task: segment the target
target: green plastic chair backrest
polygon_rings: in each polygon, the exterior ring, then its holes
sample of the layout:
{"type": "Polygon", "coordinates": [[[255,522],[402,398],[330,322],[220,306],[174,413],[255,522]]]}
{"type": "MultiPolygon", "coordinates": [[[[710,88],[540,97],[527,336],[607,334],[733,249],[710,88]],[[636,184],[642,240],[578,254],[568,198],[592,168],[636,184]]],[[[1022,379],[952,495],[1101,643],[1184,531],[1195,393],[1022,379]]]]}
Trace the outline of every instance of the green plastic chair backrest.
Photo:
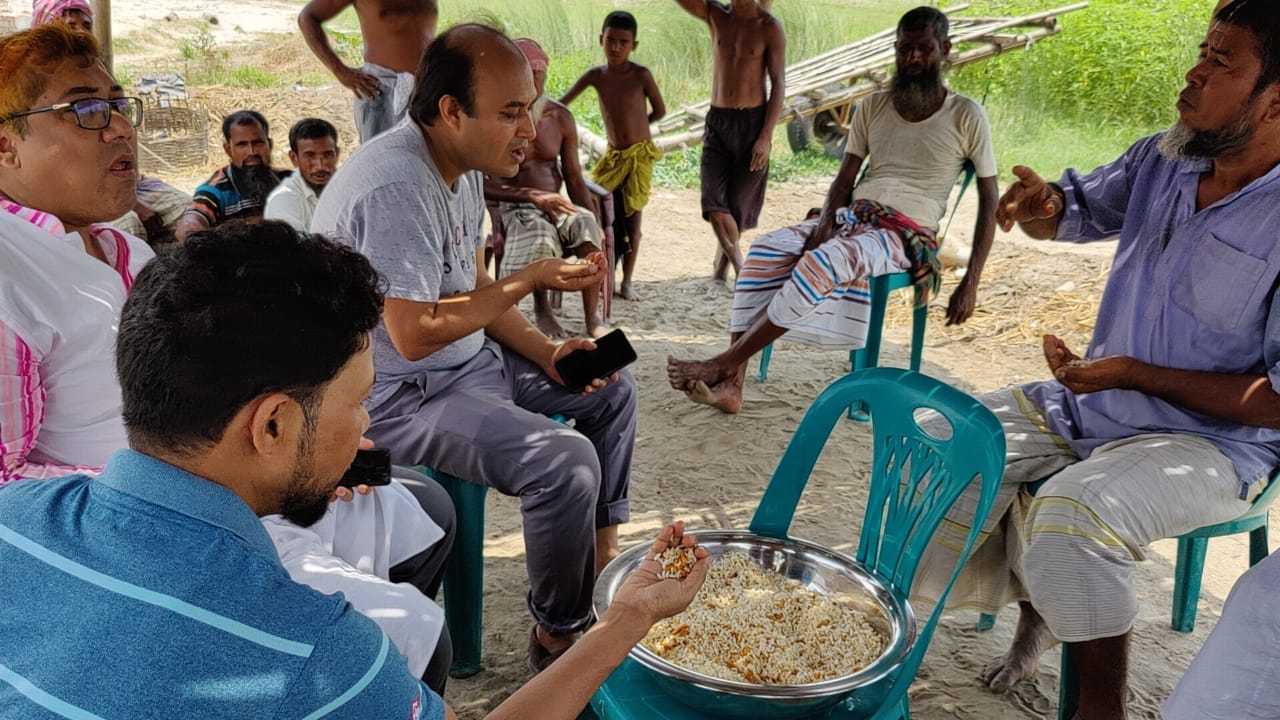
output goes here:
{"type": "Polygon", "coordinates": [[[897,707],[922,660],[948,594],[977,539],[997,494],[1004,467],[1005,439],[1001,425],[992,412],[961,391],[925,375],[905,369],[873,368],[851,373],[836,381],[817,397],[801,421],[754,514],[749,530],[766,536],[786,538],[797,504],[812,470],[834,426],[854,402],[863,403],[870,413],[873,442],[872,476],[856,559],[886,582],[901,598],[908,598],[916,567],[935,531],[959,495],[974,481],[982,485],[967,543],[937,605],[902,665],[883,707],[897,707]],[[944,438],[930,436],[917,424],[917,410],[933,410],[950,424],[951,436],[944,438]]]}

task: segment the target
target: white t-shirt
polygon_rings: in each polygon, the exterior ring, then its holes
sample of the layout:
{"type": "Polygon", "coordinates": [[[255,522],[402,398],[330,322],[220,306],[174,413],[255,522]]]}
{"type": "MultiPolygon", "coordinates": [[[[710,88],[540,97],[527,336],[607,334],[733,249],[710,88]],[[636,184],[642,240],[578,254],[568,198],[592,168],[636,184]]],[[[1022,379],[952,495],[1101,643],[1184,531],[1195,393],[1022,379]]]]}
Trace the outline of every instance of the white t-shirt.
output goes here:
{"type": "Polygon", "coordinates": [[[923,227],[936,230],[945,211],[950,193],[966,159],[973,161],[978,177],[995,177],[997,170],[988,119],[982,107],[971,99],[950,91],[939,110],[921,122],[907,122],[893,108],[890,90],[881,90],[858,102],[854,110],[846,143],[846,152],[869,160],[869,169],[853,191],[853,199],[865,198],[884,204],[906,214],[923,227]]]}
{"type": "Polygon", "coordinates": [[[263,219],[284,221],[297,230],[303,232],[309,232],[314,211],[318,201],[318,196],[308,183],[303,178],[300,170],[296,170],[287,177],[268,195],[264,209],[263,219]]]}

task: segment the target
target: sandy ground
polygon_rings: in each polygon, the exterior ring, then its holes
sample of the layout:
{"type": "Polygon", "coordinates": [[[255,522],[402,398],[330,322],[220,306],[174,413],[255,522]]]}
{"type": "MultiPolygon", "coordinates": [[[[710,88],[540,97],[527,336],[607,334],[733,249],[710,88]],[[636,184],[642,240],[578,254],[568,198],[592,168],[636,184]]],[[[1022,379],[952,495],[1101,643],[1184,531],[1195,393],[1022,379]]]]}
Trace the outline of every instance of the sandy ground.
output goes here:
{"type": "MultiPolygon", "coordinates": [[[[614,323],[626,330],[640,357],[633,369],[641,388],[640,421],[632,487],[633,518],[621,531],[624,547],[647,540],[663,523],[682,518],[690,528],[746,527],[760,494],[804,410],[824,386],[847,371],[847,355],[782,343],[775,353],[768,383],[747,382],[745,411],[734,417],[689,402],[665,383],[665,356],[705,357],[726,347],[730,299],[706,294],[714,241],[699,215],[696,191],[657,189],[645,216],[646,235],[637,273],[641,303],[616,302],[614,323]]],[[[1083,349],[1110,258],[1111,244],[1077,247],[1036,243],[1016,234],[1000,236],[981,290],[979,313],[965,326],[944,328],[943,311],[954,277],[931,309],[922,370],[974,394],[1048,375],[1039,348],[1039,334],[1053,331],[1083,349]]],[[[919,718],[1025,719],[1056,717],[1058,650],[1049,651],[1037,676],[1000,696],[985,690],[977,680],[984,664],[1007,647],[1016,613],[1010,608],[991,632],[975,632],[975,613],[950,613],[941,625],[911,693],[913,714],[919,718]]],[[[1246,567],[1247,545],[1243,535],[1211,542],[1196,632],[1182,635],[1169,628],[1175,542],[1153,544],[1136,578],[1143,609],[1135,627],[1130,672],[1132,718],[1158,718],[1158,709],[1215,622],[1231,585],[1246,567]]],[[[485,561],[485,671],[470,679],[450,681],[446,698],[464,719],[481,717],[528,678],[524,657],[530,621],[524,607],[526,580],[518,503],[513,499],[489,493],[485,561]]],[[[869,437],[865,426],[843,421],[836,429],[802,499],[792,533],[852,552],[868,484],[869,437]]],[[[285,32],[293,28],[298,2],[174,0],[160,4],[115,3],[116,34],[143,28],[173,11],[185,19],[217,15],[219,43],[244,42],[254,32],[285,32]]],[[[761,228],[782,226],[823,200],[824,184],[771,186],[761,228]]],[[[898,294],[887,319],[882,365],[906,365],[910,319],[905,293],[898,294]]],[[[282,144],[298,88],[254,93],[274,124],[278,163],[287,163],[282,144]]],[[[337,84],[304,92],[341,130],[347,147],[352,147],[349,97],[337,84]]],[[[217,118],[246,95],[213,89],[197,96],[217,118]]],[[[972,227],[974,197],[969,193],[951,232],[952,244],[967,239],[972,227]]],[[[162,176],[190,191],[209,168],[162,176]]],[[[582,316],[577,298],[568,298],[563,323],[578,328],[582,316]]],[[[24,0],[0,0],[0,14],[30,12],[24,0]]],[[[220,160],[214,141],[210,168],[220,160]]]]}

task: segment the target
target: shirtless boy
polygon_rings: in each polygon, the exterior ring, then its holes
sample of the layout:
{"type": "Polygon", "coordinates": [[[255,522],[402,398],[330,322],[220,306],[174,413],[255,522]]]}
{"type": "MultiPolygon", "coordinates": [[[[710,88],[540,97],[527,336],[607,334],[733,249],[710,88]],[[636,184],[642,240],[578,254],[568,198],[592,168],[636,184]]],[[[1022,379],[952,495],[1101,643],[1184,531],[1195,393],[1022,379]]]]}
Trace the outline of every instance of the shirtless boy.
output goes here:
{"type": "Polygon", "coordinates": [[[702,215],[711,225],[719,243],[712,289],[723,290],[730,262],[737,274],[743,264],[738,242],[741,231],[756,227],[765,192],[773,130],[780,117],[784,96],[784,33],[780,22],[753,0],[732,0],[728,6],[714,0],[675,0],[686,11],[709,24],[714,46],[714,64],[711,108],[706,118],[701,167],[702,215]],[[770,80],[766,98],[765,76],[770,80]]]}
{"type": "Polygon", "coordinates": [[[610,146],[593,171],[593,181],[621,196],[629,247],[623,257],[623,278],[616,294],[634,302],[639,299],[632,285],[633,273],[642,235],[641,226],[642,210],[649,198],[653,168],[661,153],[651,139],[650,125],[665,116],[664,100],[649,69],[630,61],[630,54],[639,44],[635,38],[637,25],[633,14],[616,10],[605,17],[599,42],[605,50],[606,64],[592,68],[582,75],[559,101],[567,106],[589,86],[596,90],[610,146]]]}
{"type": "MultiPolygon", "coordinates": [[[[520,164],[518,173],[510,179],[486,177],[484,189],[486,199],[500,201],[500,215],[504,229],[505,245],[500,275],[505,277],[518,272],[537,260],[560,257],[565,249],[580,257],[587,257],[601,249],[601,230],[592,210],[594,199],[584,180],[579,159],[576,124],[572,114],[565,106],[545,96],[548,56],[534,40],[522,38],[514,41],[530,63],[538,98],[532,110],[537,134],[520,164]],[[562,183],[566,187],[569,199],[560,194],[562,183]]],[[[562,338],[570,335],[554,317],[547,288],[533,292],[536,327],[550,338],[562,338]]],[[[582,290],[586,333],[594,339],[608,332],[599,309],[599,288],[593,285],[582,290]]]]}
{"type": "Polygon", "coordinates": [[[354,110],[358,135],[362,143],[391,127],[403,117],[412,91],[413,76],[423,52],[435,35],[438,16],[438,0],[311,0],[299,14],[298,23],[309,48],[343,85],[351,89],[355,95],[354,110]],[[355,6],[364,46],[364,67],[357,69],[348,66],[335,54],[322,26],[349,6],[355,6]]]}

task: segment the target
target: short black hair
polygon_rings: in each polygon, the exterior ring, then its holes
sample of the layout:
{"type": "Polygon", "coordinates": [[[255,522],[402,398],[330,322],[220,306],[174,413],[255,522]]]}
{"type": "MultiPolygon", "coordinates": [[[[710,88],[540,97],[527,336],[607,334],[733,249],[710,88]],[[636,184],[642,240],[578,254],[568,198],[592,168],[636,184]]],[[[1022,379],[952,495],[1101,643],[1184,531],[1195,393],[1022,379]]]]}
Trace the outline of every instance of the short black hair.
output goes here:
{"type": "Polygon", "coordinates": [[[1255,37],[1255,50],[1261,62],[1261,71],[1254,89],[1255,95],[1273,83],[1280,82],[1280,9],[1275,3],[1256,0],[1235,0],[1218,11],[1214,16],[1215,20],[1247,30],[1255,37]]]}
{"type": "Polygon", "coordinates": [[[246,404],[268,392],[285,392],[300,403],[309,420],[324,386],[368,343],[369,333],[379,321],[383,301],[379,275],[362,255],[321,236],[297,232],[286,223],[233,221],[199,232],[149,263],[139,274],[122,311],[116,348],[116,362],[123,398],[123,415],[131,446],[141,450],[153,449],[181,455],[205,450],[221,440],[229,423],[246,404]]]}
{"type": "Polygon", "coordinates": [[[328,137],[332,138],[335,144],[338,142],[338,135],[335,127],[327,121],[319,118],[304,118],[293,125],[290,130],[288,138],[291,151],[296,153],[298,141],[303,140],[313,140],[328,137]]]}
{"type": "Polygon", "coordinates": [[[269,138],[270,135],[268,122],[262,114],[254,110],[239,110],[224,117],[222,124],[222,133],[225,141],[229,142],[230,138],[230,131],[233,126],[245,126],[257,123],[263,130],[264,134],[269,138]]]}
{"type": "Polygon", "coordinates": [[[437,36],[428,46],[421,59],[416,75],[414,90],[409,103],[409,115],[417,122],[430,126],[439,118],[439,102],[446,96],[454,97],[468,116],[474,115],[474,59],[459,37],[475,31],[486,31],[499,37],[506,38],[500,31],[480,23],[468,23],[454,26],[437,36]]]}
{"type": "Polygon", "coordinates": [[[626,31],[630,31],[634,36],[637,32],[638,25],[634,16],[630,13],[626,11],[613,11],[606,16],[602,24],[601,33],[610,28],[626,31]]]}
{"type": "Polygon", "coordinates": [[[940,46],[945,44],[949,37],[949,21],[945,13],[933,7],[922,6],[913,9],[904,14],[900,20],[896,29],[896,33],[911,32],[917,32],[927,29],[933,30],[940,46]]]}

